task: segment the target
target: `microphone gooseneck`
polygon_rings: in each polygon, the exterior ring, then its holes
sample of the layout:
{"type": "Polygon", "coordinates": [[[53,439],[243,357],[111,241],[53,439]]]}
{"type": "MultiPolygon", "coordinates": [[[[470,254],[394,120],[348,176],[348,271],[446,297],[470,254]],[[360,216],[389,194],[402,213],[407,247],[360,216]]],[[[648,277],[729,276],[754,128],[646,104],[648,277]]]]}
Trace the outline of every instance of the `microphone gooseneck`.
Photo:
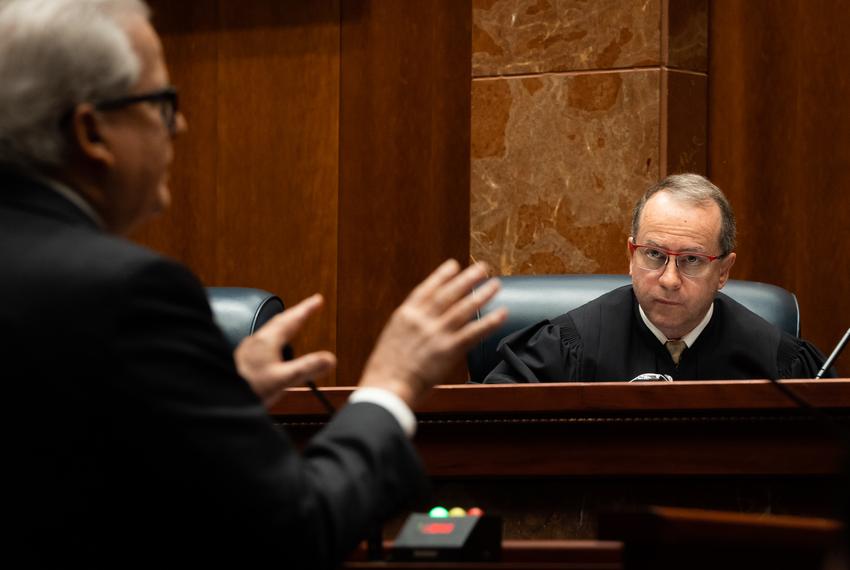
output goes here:
{"type": "MultiPolygon", "coordinates": [[[[328,399],[319,389],[313,380],[306,380],[305,384],[309,387],[311,391],[321,403],[327,412],[331,415],[336,414],[336,409],[328,399]]],[[[283,360],[288,361],[294,359],[294,352],[291,346],[287,344],[283,347],[282,354],[283,360]]]]}
{"type": "Polygon", "coordinates": [[[328,413],[332,415],[336,413],[336,409],[333,405],[327,398],[319,389],[313,380],[308,380],[306,384],[317,398],[322,404],[328,413]]]}
{"type": "MultiPolygon", "coordinates": [[[[790,386],[783,383],[778,378],[768,377],[768,380],[780,391],[800,408],[808,411],[819,421],[841,437],[850,445],[850,434],[845,426],[840,425],[834,416],[818,406],[813,405],[803,398],[794,390],[790,386]]],[[[814,378],[816,380],[821,379],[824,373],[830,368],[850,339],[850,329],[848,329],[814,378]]]]}
{"type": "Polygon", "coordinates": [[[847,330],[815,377],[815,379],[821,379],[823,375],[834,363],[850,339],[850,328],[847,330]]]}

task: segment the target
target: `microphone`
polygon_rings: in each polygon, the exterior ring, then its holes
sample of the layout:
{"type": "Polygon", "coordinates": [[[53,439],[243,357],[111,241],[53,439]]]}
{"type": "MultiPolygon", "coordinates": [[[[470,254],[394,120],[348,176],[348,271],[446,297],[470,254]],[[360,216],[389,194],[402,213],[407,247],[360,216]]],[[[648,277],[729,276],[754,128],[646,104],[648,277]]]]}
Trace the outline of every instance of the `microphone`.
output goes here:
{"type": "Polygon", "coordinates": [[[673,377],[669,375],[657,373],[643,373],[630,380],[629,379],[629,383],[638,382],[650,382],[654,381],[673,382],[673,377]]]}
{"type": "MultiPolygon", "coordinates": [[[[336,413],[336,409],[333,405],[319,389],[313,380],[311,379],[304,383],[309,387],[311,391],[320,402],[329,414],[332,415],[336,413]]],[[[282,348],[282,357],[284,361],[288,361],[294,359],[294,352],[291,346],[287,344],[282,348]]]]}
{"type": "Polygon", "coordinates": [[[848,328],[844,335],[838,343],[824,364],[815,377],[815,379],[821,379],[823,375],[833,364],[847,344],[850,339],[850,328],[848,328]]]}
{"type": "MultiPolygon", "coordinates": [[[[768,377],[767,379],[780,391],[800,408],[807,410],[816,418],[844,439],[845,442],[850,443],[850,432],[847,431],[844,426],[840,425],[832,415],[819,407],[813,405],[807,401],[789,386],[782,383],[778,378],[768,377]]],[[[830,368],[850,339],[850,329],[848,329],[814,378],[816,380],[821,379],[823,374],[830,368]]]]}
{"type": "Polygon", "coordinates": [[[307,380],[306,384],[310,389],[311,391],[323,405],[328,413],[332,415],[336,413],[336,409],[333,405],[327,398],[319,389],[313,380],[307,380]]]}

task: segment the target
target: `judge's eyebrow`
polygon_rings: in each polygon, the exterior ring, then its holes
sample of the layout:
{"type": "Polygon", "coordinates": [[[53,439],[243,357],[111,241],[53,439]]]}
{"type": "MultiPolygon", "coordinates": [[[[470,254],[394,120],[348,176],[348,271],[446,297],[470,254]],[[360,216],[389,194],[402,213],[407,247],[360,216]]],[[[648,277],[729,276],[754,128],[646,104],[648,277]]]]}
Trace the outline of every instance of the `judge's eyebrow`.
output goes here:
{"type": "MultiPolygon", "coordinates": [[[[699,246],[691,247],[679,250],[678,249],[678,253],[693,253],[706,254],[707,250],[701,246],[697,245],[699,246]]],[[[648,239],[643,245],[651,245],[663,250],[670,251],[677,251],[670,248],[665,245],[660,244],[654,240],[648,239]]]]}

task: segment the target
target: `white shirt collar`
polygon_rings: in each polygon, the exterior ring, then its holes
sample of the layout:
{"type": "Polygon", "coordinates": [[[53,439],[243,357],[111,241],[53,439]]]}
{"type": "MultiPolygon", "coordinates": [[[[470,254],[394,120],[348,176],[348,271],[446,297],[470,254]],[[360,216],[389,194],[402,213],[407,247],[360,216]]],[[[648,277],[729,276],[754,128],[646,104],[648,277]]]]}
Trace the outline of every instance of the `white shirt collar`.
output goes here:
{"type": "MultiPolygon", "coordinates": [[[[713,302],[701,322],[692,330],[680,339],[685,342],[687,347],[691,347],[708,324],[713,314],[713,302]]],[[[649,329],[660,342],[664,345],[669,340],[649,319],[639,304],[639,312],[642,319],[649,329]]]]}
{"type": "Polygon", "coordinates": [[[105,225],[102,219],[90,204],[79,194],[65,184],[54,179],[40,175],[32,175],[34,179],[50,188],[73,204],[102,229],[104,229],[105,225]]]}

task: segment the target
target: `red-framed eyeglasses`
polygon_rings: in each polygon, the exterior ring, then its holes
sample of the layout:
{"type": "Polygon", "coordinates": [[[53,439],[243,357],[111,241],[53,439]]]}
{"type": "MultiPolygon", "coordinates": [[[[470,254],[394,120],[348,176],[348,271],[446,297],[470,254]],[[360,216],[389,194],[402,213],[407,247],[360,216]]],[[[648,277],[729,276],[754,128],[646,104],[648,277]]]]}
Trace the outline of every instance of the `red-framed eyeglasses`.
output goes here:
{"type": "Polygon", "coordinates": [[[683,251],[677,252],[664,249],[657,246],[644,244],[636,244],[630,239],[628,243],[629,250],[635,257],[638,267],[650,271],[656,271],[665,267],[671,257],[675,257],[675,264],[679,272],[690,277],[699,277],[704,275],[708,270],[712,262],[725,256],[716,256],[693,252],[683,251]]]}

